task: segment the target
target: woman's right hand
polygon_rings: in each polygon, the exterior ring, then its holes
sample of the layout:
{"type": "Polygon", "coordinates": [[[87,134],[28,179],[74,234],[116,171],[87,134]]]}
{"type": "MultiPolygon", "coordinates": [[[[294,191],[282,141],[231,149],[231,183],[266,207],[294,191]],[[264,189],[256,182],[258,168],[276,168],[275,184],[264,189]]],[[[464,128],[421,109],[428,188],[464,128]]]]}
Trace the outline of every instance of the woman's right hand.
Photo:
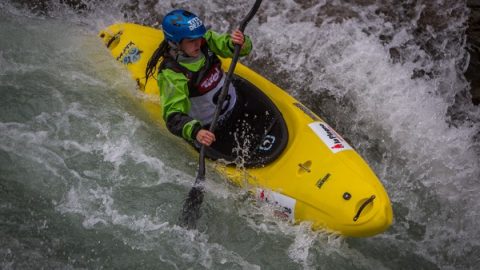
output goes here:
{"type": "Polygon", "coordinates": [[[205,146],[210,146],[215,140],[216,139],[214,133],[211,132],[205,129],[200,129],[202,130],[199,130],[196,136],[196,140],[202,144],[207,145],[205,146]]]}
{"type": "Polygon", "coordinates": [[[243,47],[245,39],[244,35],[240,30],[236,29],[231,34],[231,39],[233,44],[237,44],[243,47]]]}

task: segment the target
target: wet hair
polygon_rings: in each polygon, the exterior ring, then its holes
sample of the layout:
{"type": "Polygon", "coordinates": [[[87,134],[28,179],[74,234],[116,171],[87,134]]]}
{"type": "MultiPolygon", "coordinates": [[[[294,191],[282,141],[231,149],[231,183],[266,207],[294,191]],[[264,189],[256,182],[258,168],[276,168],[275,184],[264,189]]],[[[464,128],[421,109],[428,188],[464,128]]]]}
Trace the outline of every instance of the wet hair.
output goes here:
{"type": "Polygon", "coordinates": [[[169,51],[170,47],[167,40],[163,40],[159,45],[157,49],[154,52],[148,62],[147,65],[145,73],[145,85],[147,84],[148,78],[155,75],[156,68],[157,64],[165,55],[169,51]]]}

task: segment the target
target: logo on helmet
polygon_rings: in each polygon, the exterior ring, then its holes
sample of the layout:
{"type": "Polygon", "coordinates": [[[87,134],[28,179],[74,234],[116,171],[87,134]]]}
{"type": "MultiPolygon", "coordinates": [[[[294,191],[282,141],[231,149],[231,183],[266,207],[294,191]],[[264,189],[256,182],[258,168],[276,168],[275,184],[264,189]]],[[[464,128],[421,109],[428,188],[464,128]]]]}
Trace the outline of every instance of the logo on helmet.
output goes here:
{"type": "Polygon", "coordinates": [[[203,25],[203,22],[197,17],[194,18],[188,21],[189,26],[189,30],[192,31],[203,25]]]}

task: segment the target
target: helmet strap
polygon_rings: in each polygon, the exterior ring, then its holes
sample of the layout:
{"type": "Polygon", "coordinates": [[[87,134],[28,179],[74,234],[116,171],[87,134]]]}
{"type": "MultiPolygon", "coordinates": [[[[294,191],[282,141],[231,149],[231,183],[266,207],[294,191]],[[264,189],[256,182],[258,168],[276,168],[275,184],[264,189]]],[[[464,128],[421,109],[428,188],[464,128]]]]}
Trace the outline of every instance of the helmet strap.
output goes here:
{"type": "Polygon", "coordinates": [[[169,53],[172,57],[173,56],[176,61],[177,61],[179,56],[184,53],[180,50],[179,46],[180,47],[178,43],[170,41],[168,41],[168,44],[170,48],[169,53]]]}
{"type": "Polygon", "coordinates": [[[168,41],[168,45],[171,46],[169,47],[176,51],[179,50],[179,43],[174,42],[172,41],[168,41]]]}

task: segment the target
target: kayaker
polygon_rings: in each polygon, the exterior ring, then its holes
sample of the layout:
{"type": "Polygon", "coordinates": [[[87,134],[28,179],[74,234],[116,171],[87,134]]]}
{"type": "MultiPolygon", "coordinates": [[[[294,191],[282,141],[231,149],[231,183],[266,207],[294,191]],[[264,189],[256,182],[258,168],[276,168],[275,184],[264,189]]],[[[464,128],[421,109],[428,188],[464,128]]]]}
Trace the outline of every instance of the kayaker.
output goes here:
{"type": "MultiPolygon", "coordinates": [[[[214,112],[216,108],[216,102],[225,81],[226,75],[221,68],[219,57],[230,58],[234,55],[234,44],[241,44],[240,56],[248,55],[252,49],[252,43],[249,37],[238,30],[234,30],[231,34],[221,34],[206,29],[201,19],[191,12],[184,10],[174,10],[165,15],[162,26],[165,39],[156,50],[148,62],[146,73],[146,79],[154,75],[158,61],[162,60],[158,72],[157,79],[160,90],[160,97],[164,120],[169,131],[192,143],[196,142],[209,146],[219,137],[208,130],[209,125],[213,119],[214,112]]],[[[238,103],[237,94],[234,86],[230,83],[227,95],[220,114],[217,130],[221,130],[223,125],[227,124],[238,103]]]]}

